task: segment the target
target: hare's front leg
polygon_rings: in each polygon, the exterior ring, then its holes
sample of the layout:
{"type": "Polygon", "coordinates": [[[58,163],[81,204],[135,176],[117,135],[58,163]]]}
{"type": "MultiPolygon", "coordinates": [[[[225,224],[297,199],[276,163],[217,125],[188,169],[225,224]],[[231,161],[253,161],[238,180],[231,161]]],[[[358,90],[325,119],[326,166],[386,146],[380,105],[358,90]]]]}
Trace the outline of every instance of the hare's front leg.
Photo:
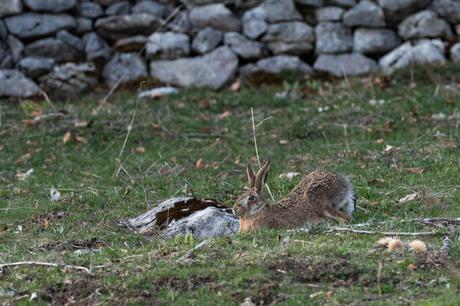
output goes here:
{"type": "Polygon", "coordinates": [[[324,216],[330,218],[334,219],[341,223],[349,223],[351,222],[351,218],[349,215],[342,211],[338,209],[332,208],[328,208],[324,210],[324,216]]]}

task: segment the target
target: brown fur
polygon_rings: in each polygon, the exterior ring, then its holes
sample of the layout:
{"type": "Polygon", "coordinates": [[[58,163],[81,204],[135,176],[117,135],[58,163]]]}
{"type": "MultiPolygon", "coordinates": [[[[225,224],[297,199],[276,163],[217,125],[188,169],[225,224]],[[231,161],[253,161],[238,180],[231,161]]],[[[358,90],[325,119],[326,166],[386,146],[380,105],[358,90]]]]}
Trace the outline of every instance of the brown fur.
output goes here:
{"type": "MultiPolygon", "coordinates": [[[[350,183],[343,177],[337,174],[330,172],[319,170],[310,173],[304,177],[302,181],[284,198],[269,206],[266,202],[261,193],[262,186],[258,188],[254,187],[240,197],[234,207],[240,217],[240,232],[245,232],[255,230],[261,227],[278,228],[294,228],[301,227],[307,224],[316,224],[328,218],[332,218],[343,223],[349,222],[352,218],[347,213],[339,209],[338,205],[346,199],[347,195],[351,188],[350,183]],[[257,199],[249,203],[249,198],[251,195],[257,199]],[[240,204],[250,203],[245,206],[240,204]]],[[[260,179],[258,175],[266,177],[268,170],[269,163],[266,163],[257,174],[254,179],[253,175],[249,175],[250,185],[254,186],[254,180],[260,179]]],[[[251,174],[252,170],[247,171],[251,174]]]]}

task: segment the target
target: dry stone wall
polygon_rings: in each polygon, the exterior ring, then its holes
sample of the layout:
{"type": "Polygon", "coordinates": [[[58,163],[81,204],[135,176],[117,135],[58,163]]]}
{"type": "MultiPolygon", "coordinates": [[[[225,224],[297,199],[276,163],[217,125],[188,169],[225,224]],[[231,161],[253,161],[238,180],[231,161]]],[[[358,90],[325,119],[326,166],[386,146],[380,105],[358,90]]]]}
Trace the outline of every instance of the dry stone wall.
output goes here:
{"type": "Polygon", "coordinates": [[[0,96],[27,97],[37,95],[42,89],[49,94],[70,96],[89,91],[101,82],[110,86],[152,77],[166,84],[188,87],[206,87],[218,89],[239,76],[245,78],[259,72],[276,74],[284,70],[293,70],[305,75],[315,74],[328,74],[336,77],[365,75],[379,71],[390,73],[395,69],[415,64],[454,62],[460,61],[460,44],[457,43],[460,29],[460,0],[261,0],[0,0],[0,96]]]}

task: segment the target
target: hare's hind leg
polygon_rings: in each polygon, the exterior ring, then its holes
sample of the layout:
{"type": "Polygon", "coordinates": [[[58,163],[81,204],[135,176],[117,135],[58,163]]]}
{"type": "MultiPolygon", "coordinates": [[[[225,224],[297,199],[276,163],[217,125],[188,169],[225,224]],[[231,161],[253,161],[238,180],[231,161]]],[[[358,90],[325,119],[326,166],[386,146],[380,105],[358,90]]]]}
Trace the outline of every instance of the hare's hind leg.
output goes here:
{"type": "Polygon", "coordinates": [[[325,217],[331,218],[336,220],[340,222],[341,223],[348,223],[351,221],[351,217],[346,213],[338,209],[332,208],[327,208],[329,209],[325,209],[323,213],[325,217]]]}

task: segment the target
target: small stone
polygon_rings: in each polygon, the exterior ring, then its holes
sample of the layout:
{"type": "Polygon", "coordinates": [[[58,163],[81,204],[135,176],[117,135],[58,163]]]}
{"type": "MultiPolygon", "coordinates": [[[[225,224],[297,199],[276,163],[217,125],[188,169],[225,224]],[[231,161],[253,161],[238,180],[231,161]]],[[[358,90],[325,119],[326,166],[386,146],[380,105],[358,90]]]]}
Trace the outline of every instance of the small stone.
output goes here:
{"type": "Polygon", "coordinates": [[[61,14],[46,14],[27,13],[5,18],[5,22],[9,32],[17,37],[27,39],[34,39],[54,34],[60,30],[67,30],[76,28],[76,22],[74,18],[69,15],[61,14]]]}
{"type": "Polygon", "coordinates": [[[460,43],[457,43],[453,45],[450,50],[450,57],[452,61],[456,63],[460,62],[460,43]]]}
{"type": "Polygon", "coordinates": [[[116,51],[121,52],[140,52],[145,46],[149,38],[143,35],[134,35],[136,36],[132,36],[125,38],[123,38],[115,42],[115,43],[113,47],[116,51]]]}
{"type": "Polygon", "coordinates": [[[49,73],[40,77],[40,85],[50,96],[62,98],[73,97],[84,92],[86,92],[95,86],[98,82],[96,68],[93,63],[83,63],[79,64],[71,63],[67,63],[62,65],[54,66],[52,72],[49,73]]]}
{"type": "Polygon", "coordinates": [[[390,51],[400,45],[401,41],[397,34],[393,31],[388,29],[370,29],[360,28],[354,31],[354,51],[365,53],[381,53],[390,51]]]}
{"type": "Polygon", "coordinates": [[[227,47],[221,47],[203,56],[199,56],[192,58],[185,58],[174,60],[168,60],[152,61],[150,66],[151,70],[151,76],[165,83],[186,87],[209,87],[214,89],[218,89],[233,79],[238,67],[238,57],[227,47]]]}
{"type": "Polygon", "coordinates": [[[190,54],[190,44],[189,37],[185,34],[181,33],[169,32],[158,32],[152,34],[149,38],[146,47],[146,54],[147,58],[173,59],[181,57],[190,54]]]}
{"type": "Polygon", "coordinates": [[[76,33],[80,35],[90,32],[93,30],[93,23],[91,19],[81,17],[76,19],[77,25],[76,29],[76,33]]]}
{"type": "Polygon", "coordinates": [[[425,10],[412,15],[406,18],[398,27],[398,34],[405,40],[421,38],[439,38],[437,37],[449,38],[453,36],[450,26],[447,22],[437,16],[433,11],[425,10]]]}
{"type": "Polygon", "coordinates": [[[24,52],[26,56],[34,56],[51,58],[58,62],[62,62],[77,61],[81,58],[81,54],[76,50],[61,41],[61,40],[53,38],[46,38],[37,40],[30,44],[25,47],[25,52],[24,52]]]}
{"type": "Polygon", "coordinates": [[[340,23],[327,22],[318,24],[315,29],[316,43],[316,54],[341,53],[351,51],[353,43],[352,33],[350,29],[345,27],[340,23]]]}
{"type": "Polygon", "coordinates": [[[23,8],[21,0],[3,0],[1,1],[0,2],[0,17],[4,17],[5,16],[19,14],[21,13],[23,8]]]}
{"type": "Polygon", "coordinates": [[[250,10],[245,12],[242,17],[243,22],[253,19],[257,19],[266,21],[272,23],[287,21],[302,20],[302,16],[300,14],[297,10],[293,1],[291,0],[266,0],[256,7],[250,10]]]}
{"type": "Polygon", "coordinates": [[[126,15],[131,13],[131,4],[127,1],[122,1],[110,5],[105,11],[106,15],[126,15]]]}
{"type": "Polygon", "coordinates": [[[351,53],[349,54],[327,55],[320,55],[314,64],[314,69],[320,72],[324,72],[336,77],[357,76],[369,74],[377,71],[378,67],[374,60],[370,59],[359,53],[351,53]]]}
{"type": "Polygon", "coordinates": [[[220,31],[210,27],[208,27],[199,31],[195,36],[192,43],[192,47],[193,51],[202,54],[206,53],[215,49],[221,42],[224,34],[220,31]]]}
{"type": "Polygon", "coordinates": [[[247,38],[241,34],[236,32],[227,32],[224,37],[224,41],[225,45],[229,46],[234,52],[240,56],[245,59],[249,59],[260,58],[265,54],[263,46],[260,42],[252,41],[247,38]]]}
{"type": "Polygon", "coordinates": [[[159,17],[164,17],[166,14],[167,10],[166,6],[161,4],[154,1],[140,1],[132,8],[132,12],[135,13],[146,13],[159,17]]]}
{"type": "Polygon", "coordinates": [[[102,73],[106,82],[110,86],[112,86],[121,80],[121,83],[125,83],[132,82],[148,77],[147,69],[146,65],[144,61],[138,54],[134,53],[116,53],[105,66],[102,73]]]}
{"type": "Polygon", "coordinates": [[[208,27],[212,27],[218,30],[225,31],[233,31],[237,32],[240,31],[241,23],[239,19],[227,8],[222,4],[210,4],[205,6],[195,7],[190,10],[189,17],[192,24],[196,27],[201,28],[208,27]]]}
{"type": "Polygon", "coordinates": [[[102,8],[98,3],[90,2],[84,2],[79,5],[79,11],[81,16],[89,18],[96,18],[101,16],[105,13],[104,12],[102,8]]]}
{"type": "Polygon", "coordinates": [[[302,61],[299,57],[295,56],[287,55],[278,55],[276,56],[270,57],[259,60],[256,64],[249,64],[240,68],[240,74],[246,77],[258,72],[262,72],[272,74],[278,74],[284,71],[298,72],[304,75],[308,75],[312,73],[312,70],[310,66],[302,61]]]}
{"type": "Polygon", "coordinates": [[[362,0],[359,4],[355,6],[346,12],[343,17],[343,21],[345,25],[351,27],[355,26],[372,27],[381,27],[385,26],[385,19],[384,14],[381,8],[373,2],[366,0],[362,0]]]}
{"type": "Polygon", "coordinates": [[[9,35],[7,40],[8,46],[14,61],[17,62],[21,57],[24,50],[24,44],[18,39],[12,35],[9,35]]]}
{"type": "Polygon", "coordinates": [[[264,20],[258,19],[251,19],[244,22],[243,23],[243,34],[252,39],[256,39],[258,38],[266,32],[267,28],[267,24],[264,20]]]}
{"type": "Polygon", "coordinates": [[[445,19],[449,22],[455,24],[460,23],[460,1],[456,0],[433,0],[431,4],[430,9],[437,13],[439,16],[445,19]]]}
{"type": "Polygon", "coordinates": [[[33,11],[39,11],[57,13],[65,11],[72,9],[76,6],[76,0],[23,0],[24,4],[33,11]]]}
{"type": "Polygon", "coordinates": [[[29,97],[37,95],[40,91],[37,85],[31,80],[26,77],[20,72],[16,70],[8,69],[0,69],[0,97],[4,96],[13,97],[29,97]]]}
{"type": "Polygon", "coordinates": [[[18,63],[18,68],[27,76],[32,78],[36,78],[51,71],[55,63],[54,59],[49,58],[39,57],[23,57],[18,63]]]}
{"type": "Polygon", "coordinates": [[[83,38],[85,42],[85,52],[87,61],[104,62],[110,58],[111,52],[110,48],[106,42],[95,32],[85,34],[83,38]]]}
{"type": "Polygon", "coordinates": [[[85,42],[79,37],[72,34],[67,31],[63,30],[64,31],[59,31],[56,36],[57,38],[69,46],[79,51],[84,51],[85,47],[85,42]]]}
{"type": "Polygon", "coordinates": [[[318,8],[315,12],[317,21],[320,22],[340,21],[345,11],[343,8],[330,6],[331,7],[324,7],[318,8]]]}
{"type": "Polygon", "coordinates": [[[431,0],[402,0],[404,1],[398,0],[377,0],[377,4],[383,9],[388,24],[396,24],[409,15],[413,13],[421,10],[427,7],[431,0]]]}

